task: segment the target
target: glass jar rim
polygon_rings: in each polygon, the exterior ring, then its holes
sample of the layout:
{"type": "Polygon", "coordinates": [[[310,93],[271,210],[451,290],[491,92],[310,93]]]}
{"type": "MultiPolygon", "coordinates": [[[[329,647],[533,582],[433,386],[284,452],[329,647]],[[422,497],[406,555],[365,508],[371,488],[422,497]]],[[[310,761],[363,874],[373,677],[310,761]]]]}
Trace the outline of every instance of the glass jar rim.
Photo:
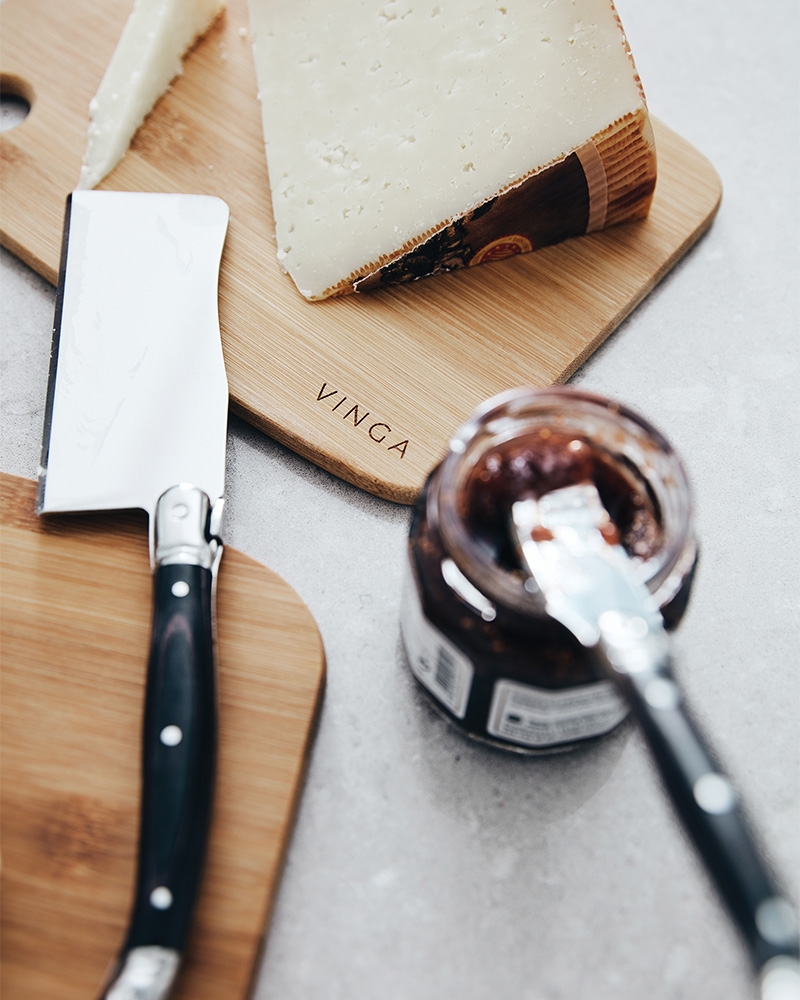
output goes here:
{"type": "Polygon", "coordinates": [[[520,435],[526,424],[544,426],[548,419],[591,438],[584,424],[605,431],[654,492],[661,511],[664,542],[655,555],[641,563],[642,578],[662,608],[678,591],[687,568],[693,563],[696,549],[693,531],[691,492],[683,464],[666,437],[641,415],[610,398],[566,387],[535,388],[525,387],[506,391],[487,400],[456,430],[428,496],[429,515],[438,522],[447,548],[462,572],[492,600],[520,610],[544,613],[539,601],[526,590],[521,577],[499,567],[488,552],[471,535],[458,513],[457,496],[475,462],[490,447],[520,435]]]}

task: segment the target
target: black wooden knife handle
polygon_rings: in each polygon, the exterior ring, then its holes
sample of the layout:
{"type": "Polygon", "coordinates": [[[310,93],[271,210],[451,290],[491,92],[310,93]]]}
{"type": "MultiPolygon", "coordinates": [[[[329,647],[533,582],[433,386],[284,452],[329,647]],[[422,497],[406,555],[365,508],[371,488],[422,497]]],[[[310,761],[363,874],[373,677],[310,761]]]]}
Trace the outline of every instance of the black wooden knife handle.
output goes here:
{"type": "Polygon", "coordinates": [[[764,976],[780,969],[782,975],[797,974],[798,933],[796,912],[778,885],[752,831],[736,791],[692,717],[679,688],[668,668],[627,673],[618,679],[645,736],[663,780],[679,816],[713,880],[726,907],[746,943],[756,970],[764,976]]]}
{"type": "Polygon", "coordinates": [[[208,506],[204,493],[199,501],[182,486],[159,500],[159,513],[167,512],[167,528],[176,511],[181,528],[191,527],[197,509],[204,521],[200,556],[196,558],[191,544],[160,531],[157,511],[152,627],[144,712],[139,850],[134,902],[126,940],[110,982],[101,996],[107,1000],[163,1000],[171,991],[190,928],[204,864],[211,819],[216,755],[216,704],[213,621],[216,566],[221,549],[217,539],[207,540],[208,506]]]}

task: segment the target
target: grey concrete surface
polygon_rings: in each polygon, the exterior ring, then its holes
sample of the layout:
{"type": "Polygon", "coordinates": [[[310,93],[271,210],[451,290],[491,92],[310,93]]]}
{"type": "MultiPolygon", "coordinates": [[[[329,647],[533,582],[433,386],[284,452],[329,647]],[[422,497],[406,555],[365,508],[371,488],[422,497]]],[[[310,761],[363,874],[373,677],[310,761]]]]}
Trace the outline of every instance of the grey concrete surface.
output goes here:
{"type": "MultiPolygon", "coordinates": [[[[410,678],[399,647],[398,612],[409,510],[368,496],[309,464],[235,418],[229,433],[229,543],[272,567],[296,589],[316,618],[327,651],[328,681],[321,722],[255,991],[256,1000],[481,1000],[748,1000],[757,990],[746,957],[665,798],[638,731],[626,723],[598,747],[546,759],[518,759],[465,741],[432,711],[410,678]]],[[[798,679],[798,372],[800,260],[798,177],[798,4],[775,0],[761,5],[680,0],[618,0],[653,113],[704,152],[723,178],[724,203],[710,232],[572,380],[580,387],[614,396],[645,415],[669,436],[688,466],[695,498],[703,557],[690,608],[675,640],[679,673],[700,720],[736,779],[770,857],[796,901],[800,892],[800,686],[798,679]]],[[[6,252],[1,253],[2,469],[33,478],[37,468],[54,292],[6,252]]]]}

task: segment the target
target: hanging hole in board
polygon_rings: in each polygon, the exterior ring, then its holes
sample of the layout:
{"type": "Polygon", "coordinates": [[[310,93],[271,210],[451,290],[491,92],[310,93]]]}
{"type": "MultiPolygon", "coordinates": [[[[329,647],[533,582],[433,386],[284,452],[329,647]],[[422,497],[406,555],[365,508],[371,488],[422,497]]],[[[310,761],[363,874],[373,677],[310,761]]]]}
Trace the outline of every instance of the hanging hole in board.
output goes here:
{"type": "Polygon", "coordinates": [[[8,74],[1,74],[0,79],[0,132],[6,132],[16,127],[24,121],[30,112],[33,102],[33,90],[25,81],[18,77],[8,74]]]}

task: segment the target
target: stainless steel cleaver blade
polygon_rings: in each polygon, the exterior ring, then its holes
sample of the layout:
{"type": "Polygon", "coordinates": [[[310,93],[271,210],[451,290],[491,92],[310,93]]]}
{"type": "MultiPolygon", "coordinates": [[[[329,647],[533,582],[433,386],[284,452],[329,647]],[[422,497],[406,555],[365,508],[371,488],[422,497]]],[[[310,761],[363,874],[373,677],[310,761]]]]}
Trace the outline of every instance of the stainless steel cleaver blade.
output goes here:
{"type": "Polygon", "coordinates": [[[184,950],[202,874],[211,816],[216,748],[216,708],[213,625],[215,580],[222,549],[220,536],[228,404],[228,389],[221,346],[217,305],[219,269],[230,211],[218,197],[77,190],[67,200],[37,503],[39,513],[141,508],[148,512],[153,573],[153,610],[144,717],[139,855],[134,904],[126,939],[102,995],[109,1000],[144,997],[154,1000],[170,995],[184,950]]]}

